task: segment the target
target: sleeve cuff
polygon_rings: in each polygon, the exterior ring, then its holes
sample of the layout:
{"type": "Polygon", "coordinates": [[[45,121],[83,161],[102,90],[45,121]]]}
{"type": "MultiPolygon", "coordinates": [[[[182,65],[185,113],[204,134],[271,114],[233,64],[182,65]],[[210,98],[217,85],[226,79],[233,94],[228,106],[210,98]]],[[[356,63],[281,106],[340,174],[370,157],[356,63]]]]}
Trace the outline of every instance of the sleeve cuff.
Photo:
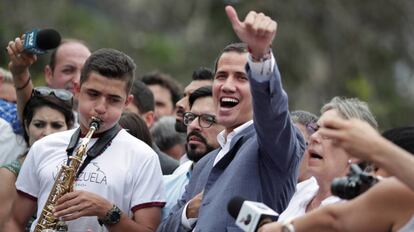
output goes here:
{"type": "Polygon", "coordinates": [[[254,62],[252,57],[250,53],[248,56],[248,64],[252,75],[261,76],[271,76],[274,70],[273,71],[275,64],[275,59],[273,53],[271,53],[271,58],[266,60],[262,62],[254,62]]]}
{"type": "Polygon", "coordinates": [[[188,201],[186,205],[185,205],[183,210],[182,213],[181,219],[181,223],[184,227],[185,228],[189,230],[192,230],[194,226],[197,221],[197,218],[190,218],[188,219],[186,215],[186,210],[188,206],[188,201]]]}

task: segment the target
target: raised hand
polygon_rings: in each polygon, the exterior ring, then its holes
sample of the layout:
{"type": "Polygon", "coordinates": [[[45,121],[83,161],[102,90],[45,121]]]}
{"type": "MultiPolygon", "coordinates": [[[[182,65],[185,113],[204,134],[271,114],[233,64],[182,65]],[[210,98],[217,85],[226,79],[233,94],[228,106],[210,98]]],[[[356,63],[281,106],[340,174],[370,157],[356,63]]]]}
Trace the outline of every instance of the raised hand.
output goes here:
{"type": "Polygon", "coordinates": [[[37,56],[33,54],[24,52],[23,45],[23,38],[17,38],[13,41],[10,41],[7,46],[6,49],[10,60],[9,65],[9,69],[14,76],[18,76],[24,73],[24,72],[28,72],[29,67],[37,60],[37,56]]]}
{"type": "Polygon", "coordinates": [[[227,6],[225,9],[228,17],[232,25],[233,29],[241,41],[247,44],[250,49],[252,54],[254,58],[260,59],[268,52],[271,45],[276,34],[277,27],[277,23],[269,17],[261,13],[257,13],[254,11],[250,11],[247,15],[244,21],[240,21],[237,14],[236,10],[231,6],[227,6]]]}
{"type": "Polygon", "coordinates": [[[377,153],[376,149],[380,148],[380,144],[386,140],[371,126],[366,122],[362,121],[358,119],[351,119],[347,120],[339,118],[328,118],[322,122],[319,132],[321,136],[335,140],[336,145],[340,146],[347,151],[350,155],[363,160],[371,160],[370,156],[377,153]]]}

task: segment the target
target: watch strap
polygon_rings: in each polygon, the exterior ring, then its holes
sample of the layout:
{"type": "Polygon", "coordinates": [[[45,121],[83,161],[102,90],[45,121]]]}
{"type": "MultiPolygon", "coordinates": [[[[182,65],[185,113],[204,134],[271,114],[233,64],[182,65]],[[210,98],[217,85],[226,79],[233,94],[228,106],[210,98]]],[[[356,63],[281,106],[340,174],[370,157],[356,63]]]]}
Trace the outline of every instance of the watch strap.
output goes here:
{"type": "Polygon", "coordinates": [[[122,212],[118,207],[114,204],[112,208],[107,212],[105,218],[98,218],[98,222],[101,226],[104,225],[113,225],[117,224],[120,220],[122,212]]]}

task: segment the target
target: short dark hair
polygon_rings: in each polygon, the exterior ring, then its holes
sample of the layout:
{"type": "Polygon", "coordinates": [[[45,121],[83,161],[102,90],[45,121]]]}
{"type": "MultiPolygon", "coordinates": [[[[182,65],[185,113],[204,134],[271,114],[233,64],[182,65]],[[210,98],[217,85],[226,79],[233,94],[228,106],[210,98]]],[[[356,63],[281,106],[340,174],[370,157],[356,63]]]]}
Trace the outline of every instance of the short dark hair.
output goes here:
{"type": "Polygon", "coordinates": [[[88,45],[87,45],[85,41],[77,39],[71,38],[64,38],[66,39],[62,39],[59,46],[51,52],[51,53],[49,61],[49,67],[50,67],[52,71],[54,71],[56,64],[56,58],[58,50],[63,44],[70,43],[76,43],[84,45],[89,51],[90,49],[88,45]]]}
{"type": "Polygon", "coordinates": [[[200,98],[205,97],[212,97],[212,87],[210,86],[204,86],[197,89],[192,93],[190,94],[189,99],[189,105],[190,109],[191,109],[195,101],[200,98]]]}
{"type": "Polygon", "coordinates": [[[114,79],[126,81],[126,91],[129,95],[132,86],[135,74],[135,70],[136,66],[133,60],[129,56],[124,53],[114,49],[106,48],[102,48],[92,53],[90,57],[86,60],[83,68],[81,73],[80,82],[81,86],[88,78],[90,73],[94,71],[105,77],[110,79],[114,79]]]}
{"type": "Polygon", "coordinates": [[[392,142],[398,146],[404,149],[412,154],[414,154],[414,126],[408,126],[404,127],[401,127],[390,129],[382,133],[383,137],[384,137],[392,142]]]}
{"type": "Polygon", "coordinates": [[[247,53],[248,53],[248,48],[247,44],[243,43],[232,43],[228,45],[220,52],[220,53],[216,59],[214,65],[214,73],[218,72],[217,71],[217,68],[218,62],[221,57],[224,53],[231,52],[235,52],[240,54],[247,53]]]}
{"type": "Polygon", "coordinates": [[[134,105],[136,105],[141,114],[151,111],[154,111],[155,104],[154,101],[154,96],[152,92],[148,87],[148,86],[144,84],[141,80],[136,79],[133,84],[131,91],[131,93],[134,97],[133,102],[134,105]]]}
{"type": "Polygon", "coordinates": [[[204,80],[212,80],[214,79],[214,75],[211,69],[204,67],[200,67],[195,70],[194,71],[192,75],[192,79],[193,81],[204,80]]]}
{"type": "Polygon", "coordinates": [[[182,96],[181,92],[182,94],[181,85],[170,76],[167,74],[157,71],[156,71],[143,75],[141,79],[146,85],[159,85],[169,90],[172,99],[171,99],[173,107],[175,108],[175,106],[176,102],[180,100],[182,96]]]}
{"type": "Polygon", "coordinates": [[[291,119],[294,122],[292,123],[297,123],[301,124],[305,126],[310,123],[316,123],[318,119],[318,117],[314,114],[307,111],[297,110],[299,111],[294,111],[290,113],[291,119]]]}
{"type": "MultiPolygon", "coordinates": [[[[23,123],[23,129],[25,124],[28,126],[31,122],[37,110],[42,107],[49,107],[60,112],[64,115],[66,124],[70,130],[73,126],[75,121],[74,116],[72,109],[72,105],[68,104],[65,102],[59,99],[53,95],[47,96],[32,96],[24,107],[22,123],[23,123]]],[[[24,128],[23,132],[23,136],[27,144],[29,144],[29,137],[27,132],[24,128]]]]}
{"type": "Polygon", "coordinates": [[[151,147],[152,147],[152,140],[150,132],[144,120],[138,115],[134,113],[130,112],[124,112],[121,116],[119,122],[119,124],[122,128],[126,129],[128,133],[141,140],[151,147]]]}

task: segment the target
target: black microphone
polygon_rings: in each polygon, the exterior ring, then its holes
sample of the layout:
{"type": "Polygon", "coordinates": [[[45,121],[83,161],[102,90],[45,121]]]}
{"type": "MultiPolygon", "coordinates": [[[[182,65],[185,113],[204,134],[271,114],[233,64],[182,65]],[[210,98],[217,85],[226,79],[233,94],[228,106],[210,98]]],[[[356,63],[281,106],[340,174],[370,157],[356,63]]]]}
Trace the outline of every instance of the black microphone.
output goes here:
{"type": "Polygon", "coordinates": [[[52,29],[44,29],[40,30],[38,29],[34,29],[24,34],[24,51],[29,53],[36,54],[42,54],[46,53],[46,50],[54,49],[54,48],[58,47],[61,41],[61,37],[60,35],[56,30],[52,29]]]}
{"type": "Polygon", "coordinates": [[[269,207],[262,203],[251,201],[245,200],[243,197],[237,196],[232,198],[228,204],[227,208],[229,213],[232,217],[236,219],[235,224],[245,232],[255,232],[261,226],[266,223],[272,222],[277,220],[279,214],[269,207]]]}

